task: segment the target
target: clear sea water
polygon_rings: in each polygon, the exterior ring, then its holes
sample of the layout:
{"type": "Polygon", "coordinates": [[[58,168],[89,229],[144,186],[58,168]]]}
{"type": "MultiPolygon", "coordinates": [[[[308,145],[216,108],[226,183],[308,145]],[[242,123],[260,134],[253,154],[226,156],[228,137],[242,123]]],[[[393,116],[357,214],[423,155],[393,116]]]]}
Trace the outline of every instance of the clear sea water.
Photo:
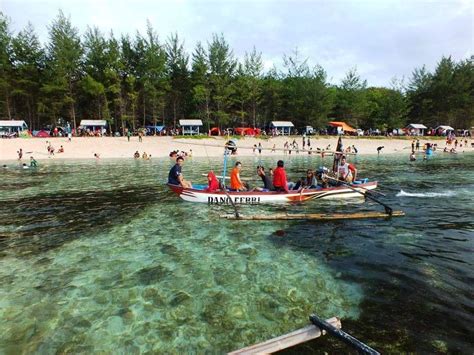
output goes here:
{"type": "MultiPolygon", "coordinates": [[[[389,220],[361,220],[330,222],[294,221],[230,221],[219,219],[219,214],[232,213],[231,207],[187,203],[172,194],[164,184],[172,162],[168,159],[145,161],[121,160],[41,162],[38,169],[23,170],[12,167],[0,172],[0,353],[151,353],[225,352],[278,336],[308,324],[308,316],[313,312],[323,317],[340,316],[344,329],[382,352],[450,352],[473,353],[474,177],[474,154],[446,155],[440,154],[427,161],[408,162],[408,156],[357,157],[359,175],[378,180],[387,204],[406,212],[406,217],[389,220]]],[[[318,200],[304,205],[240,206],[241,214],[280,212],[340,212],[382,210],[378,205],[357,198],[349,202],[318,200]]],[[[201,174],[212,168],[221,173],[220,159],[193,158],[187,160],[183,169],[185,176],[195,182],[205,182],[201,174]]],[[[305,168],[331,164],[331,160],[310,156],[294,156],[286,163],[289,176],[295,178],[304,175],[305,168]]],[[[347,352],[348,348],[327,336],[292,349],[286,352],[347,352]]],[[[258,183],[253,174],[257,165],[273,166],[276,159],[242,158],[244,173],[253,185],[258,183]]]]}

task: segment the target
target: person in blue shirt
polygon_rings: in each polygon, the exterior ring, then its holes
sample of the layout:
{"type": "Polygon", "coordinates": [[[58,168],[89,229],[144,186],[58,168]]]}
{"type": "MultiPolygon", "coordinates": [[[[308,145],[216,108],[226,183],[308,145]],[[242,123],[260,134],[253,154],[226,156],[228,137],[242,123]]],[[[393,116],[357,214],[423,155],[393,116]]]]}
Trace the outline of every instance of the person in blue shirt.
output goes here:
{"type": "Polygon", "coordinates": [[[190,181],[186,181],[183,176],[182,173],[182,166],[184,162],[184,158],[180,156],[176,159],[176,164],[170,169],[168,177],[168,183],[170,184],[177,185],[181,186],[185,188],[192,188],[192,185],[190,181]]]}

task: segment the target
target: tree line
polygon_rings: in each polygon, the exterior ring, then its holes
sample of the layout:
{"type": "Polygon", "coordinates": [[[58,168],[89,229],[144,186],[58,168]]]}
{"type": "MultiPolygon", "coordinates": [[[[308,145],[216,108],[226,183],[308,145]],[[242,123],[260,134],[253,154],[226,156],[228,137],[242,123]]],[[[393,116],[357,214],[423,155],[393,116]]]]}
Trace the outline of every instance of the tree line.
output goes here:
{"type": "Polygon", "coordinates": [[[326,70],[318,65],[310,68],[307,59],[302,59],[297,51],[283,57],[283,66],[281,70],[274,68],[265,72],[261,53],[254,48],[238,61],[223,35],[214,34],[208,43],[198,43],[191,55],[185,51],[183,42],[175,33],[160,43],[157,33],[148,21],[145,34],[115,36],[112,31],[105,35],[97,27],[89,27],[82,36],[69,19],[60,11],[49,27],[49,39],[45,46],[41,44],[33,26],[29,24],[15,35],[11,31],[9,18],[0,11],[0,117],[4,119],[25,119],[30,128],[37,129],[67,121],[75,128],[81,119],[105,119],[115,131],[127,127],[133,129],[147,125],[163,125],[176,128],[179,119],[192,118],[202,119],[206,129],[215,126],[222,128],[234,126],[267,127],[272,120],[290,120],[298,127],[311,126],[323,129],[329,120],[341,120],[357,127],[384,130],[403,127],[408,123],[421,123],[433,127],[443,123],[458,128],[468,128],[474,125],[474,57],[456,62],[450,57],[442,57],[433,73],[423,66],[414,70],[407,84],[402,80],[392,80],[390,87],[369,87],[354,68],[349,70],[338,85],[329,84],[326,70]]]}

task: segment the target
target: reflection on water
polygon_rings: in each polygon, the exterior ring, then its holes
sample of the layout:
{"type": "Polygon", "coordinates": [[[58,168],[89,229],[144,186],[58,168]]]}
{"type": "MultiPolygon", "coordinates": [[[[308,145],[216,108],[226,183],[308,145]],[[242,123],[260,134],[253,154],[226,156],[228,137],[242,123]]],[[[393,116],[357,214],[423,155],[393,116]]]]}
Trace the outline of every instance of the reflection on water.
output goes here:
{"type": "MultiPolygon", "coordinates": [[[[300,221],[245,222],[220,220],[218,215],[231,212],[228,207],[197,205],[178,200],[163,185],[171,164],[169,160],[141,161],[117,160],[94,162],[50,162],[35,170],[9,170],[0,172],[3,183],[0,198],[0,344],[0,352],[109,352],[119,349],[128,352],[161,351],[228,351],[276,336],[305,325],[309,314],[315,312],[324,317],[340,315],[346,328],[382,351],[470,351],[470,326],[472,322],[473,204],[474,158],[467,156],[437,157],[426,162],[407,163],[405,157],[357,158],[359,173],[380,181],[388,203],[407,212],[407,217],[388,221],[350,221],[327,223],[300,221]]],[[[358,199],[351,202],[330,201],[290,206],[243,206],[240,213],[268,213],[275,210],[291,212],[373,210],[377,205],[358,199]]],[[[195,158],[186,162],[183,172],[192,180],[198,182],[211,166],[221,173],[219,162],[195,158]]],[[[319,157],[299,156],[287,162],[288,174],[296,179],[306,167],[323,165],[319,157]]],[[[244,175],[254,184],[259,184],[253,175],[256,165],[274,163],[271,159],[244,158],[244,175]]],[[[325,338],[302,346],[311,349],[345,350],[340,344],[325,338]]]]}

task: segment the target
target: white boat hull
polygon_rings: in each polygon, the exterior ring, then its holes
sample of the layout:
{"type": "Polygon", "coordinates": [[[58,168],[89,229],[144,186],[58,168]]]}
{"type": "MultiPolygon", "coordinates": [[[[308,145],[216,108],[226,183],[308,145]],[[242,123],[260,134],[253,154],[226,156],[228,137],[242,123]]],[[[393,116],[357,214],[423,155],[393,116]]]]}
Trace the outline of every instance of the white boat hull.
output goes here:
{"type": "Polygon", "coordinates": [[[377,186],[377,182],[372,182],[350,186],[353,188],[345,186],[332,187],[324,189],[323,188],[313,189],[304,189],[300,191],[290,191],[290,193],[269,191],[268,192],[252,191],[237,192],[233,191],[226,192],[222,191],[213,192],[213,193],[202,190],[190,188],[184,188],[180,186],[168,184],[168,186],[184,200],[189,202],[202,203],[206,203],[210,205],[230,205],[232,200],[234,204],[242,204],[251,205],[273,203],[283,203],[302,202],[317,199],[342,199],[360,197],[369,190],[374,190],[377,186]]]}

